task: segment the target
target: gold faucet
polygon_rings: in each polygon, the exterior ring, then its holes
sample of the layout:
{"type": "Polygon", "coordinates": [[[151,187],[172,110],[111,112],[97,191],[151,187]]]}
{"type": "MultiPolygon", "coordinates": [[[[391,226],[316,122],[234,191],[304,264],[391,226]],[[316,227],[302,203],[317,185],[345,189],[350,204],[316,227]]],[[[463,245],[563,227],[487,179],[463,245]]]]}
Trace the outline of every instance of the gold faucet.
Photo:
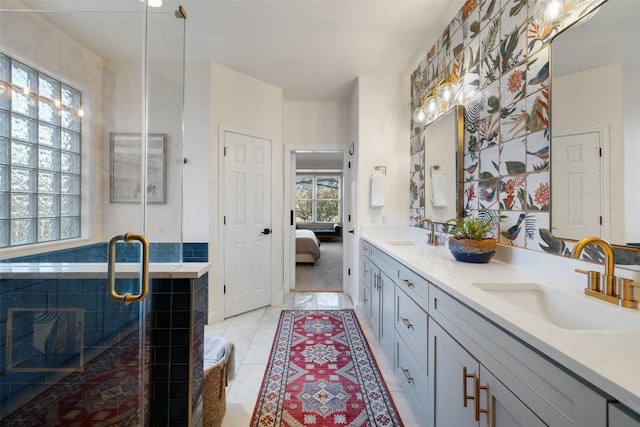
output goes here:
{"type": "Polygon", "coordinates": [[[430,232],[427,242],[429,245],[433,245],[435,246],[439,245],[438,238],[438,237],[435,233],[435,227],[434,223],[431,219],[424,217],[417,219],[415,226],[419,227],[420,226],[424,223],[428,223],[430,232]]]}
{"type": "Polygon", "coordinates": [[[615,264],[615,258],[613,249],[609,243],[598,237],[591,236],[581,239],[574,248],[572,254],[573,258],[579,258],[584,248],[589,245],[597,245],[601,247],[605,256],[604,269],[604,276],[605,288],[603,293],[600,288],[600,282],[598,272],[576,269],[577,272],[587,274],[589,279],[589,284],[584,293],[612,303],[617,304],[619,300],[616,287],[616,278],[614,274],[615,264]]]}

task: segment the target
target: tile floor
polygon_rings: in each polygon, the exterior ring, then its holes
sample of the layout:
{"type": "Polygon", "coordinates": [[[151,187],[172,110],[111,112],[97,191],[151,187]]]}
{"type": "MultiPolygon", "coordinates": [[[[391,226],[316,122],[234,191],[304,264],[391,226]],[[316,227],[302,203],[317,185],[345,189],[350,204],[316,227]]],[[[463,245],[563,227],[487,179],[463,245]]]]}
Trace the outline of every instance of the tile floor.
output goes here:
{"type": "MultiPolygon", "coordinates": [[[[271,306],[255,310],[205,327],[205,335],[214,335],[223,336],[235,344],[235,359],[236,373],[227,390],[227,408],[222,427],[232,427],[249,426],[270,352],[281,310],[286,309],[331,309],[354,308],[350,298],[340,293],[319,293],[293,292],[285,295],[283,307],[271,306]]],[[[406,397],[393,371],[393,366],[376,341],[364,313],[356,309],[357,316],[401,417],[406,427],[419,425],[413,414],[406,397]]]]}

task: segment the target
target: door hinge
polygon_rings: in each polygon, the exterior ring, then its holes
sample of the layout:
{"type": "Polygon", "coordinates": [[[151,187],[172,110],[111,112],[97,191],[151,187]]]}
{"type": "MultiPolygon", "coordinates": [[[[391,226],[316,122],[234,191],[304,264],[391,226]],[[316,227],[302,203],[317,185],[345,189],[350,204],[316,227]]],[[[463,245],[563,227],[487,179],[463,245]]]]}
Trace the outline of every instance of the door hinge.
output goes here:
{"type": "Polygon", "coordinates": [[[602,147],[599,147],[599,157],[602,157],[603,153],[602,151],[602,147]]]}
{"type": "Polygon", "coordinates": [[[223,285],[223,294],[226,294],[226,285],[223,285]]]}
{"type": "Polygon", "coordinates": [[[348,169],[351,169],[351,161],[348,161],[348,169]]]}
{"type": "Polygon", "coordinates": [[[601,216],[600,215],[599,220],[600,225],[603,225],[603,217],[601,216]]]}
{"type": "Polygon", "coordinates": [[[351,216],[352,215],[348,214],[348,222],[351,222],[351,216]]]}
{"type": "Polygon", "coordinates": [[[351,270],[352,269],[348,268],[348,276],[352,275],[351,274],[351,270]]]}
{"type": "Polygon", "coordinates": [[[223,156],[226,156],[227,154],[227,147],[224,147],[223,150],[223,156]]]}
{"type": "Polygon", "coordinates": [[[223,225],[226,225],[226,216],[223,216],[223,225]]]}

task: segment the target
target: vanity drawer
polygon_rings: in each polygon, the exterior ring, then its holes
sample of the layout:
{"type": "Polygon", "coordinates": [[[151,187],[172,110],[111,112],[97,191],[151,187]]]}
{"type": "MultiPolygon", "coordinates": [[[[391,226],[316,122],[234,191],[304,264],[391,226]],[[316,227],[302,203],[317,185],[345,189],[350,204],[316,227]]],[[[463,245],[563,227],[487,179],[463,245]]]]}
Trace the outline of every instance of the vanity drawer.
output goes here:
{"type": "Polygon", "coordinates": [[[428,321],[427,313],[415,302],[401,290],[397,289],[396,294],[395,321],[395,329],[403,338],[405,342],[415,356],[422,370],[427,374],[428,321]]]}
{"type": "Polygon", "coordinates": [[[428,302],[429,282],[421,276],[405,266],[397,262],[397,275],[394,280],[399,286],[403,290],[421,307],[426,311],[428,311],[428,302]]]}
{"type": "Polygon", "coordinates": [[[419,363],[414,357],[401,336],[396,333],[395,338],[395,372],[403,390],[405,393],[417,419],[422,420],[427,420],[428,398],[428,382],[427,375],[423,373],[419,367],[419,363]]]}
{"type": "Polygon", "coordinates": [[[370,258],[371,256],[371,250],[372,246],[370,243],[363,241],[363,255],[370,258]]]}
{"type": "Polygon", "coordinates": [[[399,263],[394,259],[379,249],[375,247],[370,248],[371,259],[379,268],[390,276],[390,277],[395,276],[395,272],[399,263]]]}

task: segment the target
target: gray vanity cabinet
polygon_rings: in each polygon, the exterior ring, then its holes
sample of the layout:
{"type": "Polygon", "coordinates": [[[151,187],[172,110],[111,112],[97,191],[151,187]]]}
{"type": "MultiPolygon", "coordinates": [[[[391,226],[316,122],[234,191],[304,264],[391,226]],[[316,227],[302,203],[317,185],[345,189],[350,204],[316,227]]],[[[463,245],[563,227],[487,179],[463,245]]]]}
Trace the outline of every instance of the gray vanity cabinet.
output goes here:
{"type": "MultiPolygon", "coordinates": [[[[515,337],[437,287],[432,285],[429,290],[429,331],[431,355],[429,377],[434,383],[432,394],[436,403],[447,397],[437,395],[443,390],[449,390],[440,384],[443,380],[440,370],[442,364],[451,364],[451,354],[455,351],[468,354],[480,365],[477,379],[479,390],[475,393],[475,378],[468,376],[468,385],[474,388],[473,394],[479,396],[480,409],[489,409],[489,417],[480,412],[481,426],[510,426],[596,427],[607,426],[607,398],[572,375],[515,337]],[[495,424],[486,422],[495,419],[495,424]],[[455,343],[458,347],[453,350],[455,343]]],[[[446,375],[457,375],[449,381],[462,383],[462,366],[458,366],[459,372],[449,367],[446,375]]],[[[449,397],[462,402],[462,392],[456,391],[458,395],[449,397]]],[[[472,375],[469,370],[476,368],[476,364],[467,367],[467,374],[472,375]]],[[[435,423],[436,427],[451,425],[446,423],[435,423]]],[[[458,408],[461,413],[466,408],[458,408]]]]}
{"type": "Polygon", "coordinates": [[[373,265],[369,258],[365,257],[363,259],[363,269],[362,280],[364,295],[363,294],[364,304],[364,310],[368,320],[371,324],[372,297],[372,273],[373,265]]]}
{"type": "Polygon", "coordinates": [[[393,357],[394,339],[394,314],[393,310],[395,286],[389,275],[393,274],[395,261],[376,248],[365,242],[363,247],[365,256],[363,262],[363,270],[365,310],[376,339],[380,342],[388,356],[393,357]]]}
{"type": "Polygon", "coordinates": [[[430,372],[429,395],[433,397],[433,427],[447,427],[451,426],[468,427],[488,426],[495,427],[542,427],[546,425],[491,373],[436,323],[432,322],[429,327],[429,345],[432,361],[428,364],[434,369],[430,372]]]}
{"type": "Polygon", "coordinates": [[[622,405],[618,403],[609,403],[609,414],[608,427],[640,427],[640,415],[632,413],[632,412],[622,405]]]}
{"type": "Polygon", "coordinates": [[[474,382],[469,376],[476,377],[480,374],[480,365],[469,353],[454,340],[435,322],[431,322],[429,329],[430,367],[429,394],[432,398],[432,402],[424,402],[428,405],[433,405],[433,426],[438,427],[456,426],[461,427],[470,427],[479,425],[475,419],[474,382]]]}
{"type": "Polygon", "coordinates": [[[374,246],[364,241],[363,277],[365,290],[365,308],[372,327],[384,350],[394,363],[394,370],[421,427],[542,427],[640,427],[640,417],[618,404],[609,402],[610,398],[522,339],[482,314],[482,309],[449,292],[453,287],[434,284],[374,246]]]}

